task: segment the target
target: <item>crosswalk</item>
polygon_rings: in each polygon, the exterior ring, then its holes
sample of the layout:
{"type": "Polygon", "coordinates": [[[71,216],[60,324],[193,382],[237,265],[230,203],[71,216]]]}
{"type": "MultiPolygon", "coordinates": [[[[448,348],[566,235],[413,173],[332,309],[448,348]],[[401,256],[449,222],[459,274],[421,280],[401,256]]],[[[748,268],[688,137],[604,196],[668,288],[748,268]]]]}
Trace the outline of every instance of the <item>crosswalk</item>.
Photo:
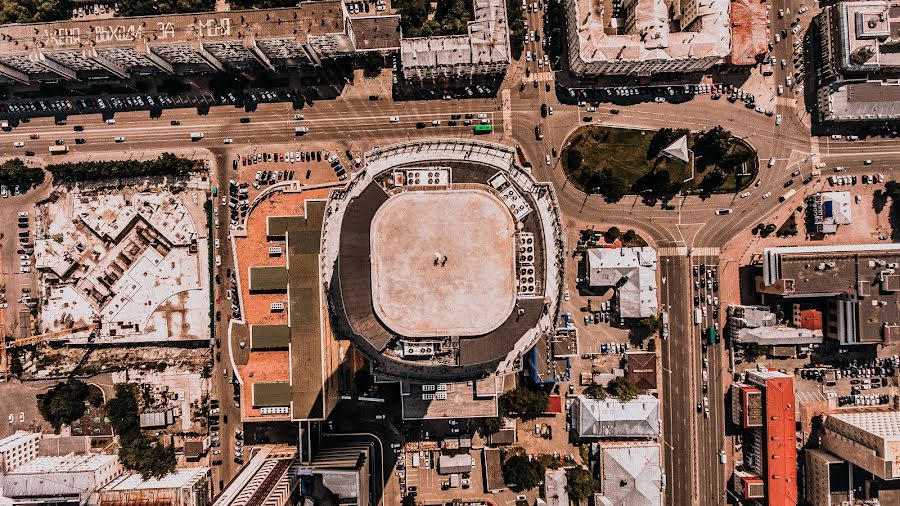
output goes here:
{"type": "Polygon", "coordinates": [[[657,250],[658,256],[662,257],[669,256],[667,257],[678,256],[687,256],[688,248],[684,247],[662,247],[657,250]]]}
{"type": "Polygon", "coordinates": [[[502,90],[501,95],[501,101],[504,133],[503,133],[504,137],[511,137],[512,133],[512,118],[511,109],[510,90],[507,88],[502,90]]]}
{"type": "Polygon", "coordinates": [[[524,82],[531,82],[536,81],[540,82],[547,81],[553,81],[554,76],[552,71],[546,71],[544,72],[535,72],[531,74],[531,76],[524,79],[524,82]]]}
{"type": "Polygon", "coordinates": [[[701,257],[719,256],[720,252],[720,248],[716,247],[698,247],[694,248],[680,247],[662,247],[657,250],[657,255],[660,257],[686,256],[701,257]]]}

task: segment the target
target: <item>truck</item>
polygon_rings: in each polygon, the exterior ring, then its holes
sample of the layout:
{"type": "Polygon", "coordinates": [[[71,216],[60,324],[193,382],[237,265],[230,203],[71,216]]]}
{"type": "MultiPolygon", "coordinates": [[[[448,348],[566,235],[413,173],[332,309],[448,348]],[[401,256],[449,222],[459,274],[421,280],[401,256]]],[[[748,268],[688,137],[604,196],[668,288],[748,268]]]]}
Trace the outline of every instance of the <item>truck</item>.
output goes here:
{"type": "Polygon", "coordinates": [[[68,149],[67,145],[54,145],[49,147],[49,153],[52,155],[64,154],[68,153],[68,149]]]}
{"type": "Polygon", "coordinates": [[[295,128],[295,135],[298,136],[306,134],[309,130],[308,127],[300,126],[296,127],[295,128]]]}
{"type": "Polygon", "coordinates": [[[701,324],[702,320],[702,312],[700,308],[695,308],[694,311],[694,323],[697,325],[701,324]]]}
{"type": "Polygon", "coordinates": [[[796,189],[792,189],[790,190],[780,197],[780,202],[784,202],[792,197],[797,193],[796,189]]]}
{"type": "Polygon", "coordinates": [[[200,140],[204,138],[204,134],[201,132],[192,132],[190,135],[191,140],[195,142],[200,140]]]}

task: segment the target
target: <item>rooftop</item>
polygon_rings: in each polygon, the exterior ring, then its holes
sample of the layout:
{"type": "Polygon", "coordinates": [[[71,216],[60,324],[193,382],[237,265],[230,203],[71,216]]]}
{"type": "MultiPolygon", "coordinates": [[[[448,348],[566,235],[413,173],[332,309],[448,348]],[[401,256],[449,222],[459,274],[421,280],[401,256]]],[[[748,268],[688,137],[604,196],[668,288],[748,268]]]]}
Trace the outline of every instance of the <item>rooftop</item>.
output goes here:
{"type": "Polygon", "coordinates": [[[659,400],[655,397],[648,395],[640,395],[629,402],[622,402],[617,398],[611,397],[605,400],[593,399],[582,395],[577,397],[571,408],[575,428],[580,438],[591,437],[629,437],[650,438],[659,436],[660,432],[659,405],[659,400]]]}
{"type": "Polygon", "coordinates": [[[839,82],[823,87],[820,91],[820,111],[823,115],[825,120],[836,121],[867,121],[900,118],[900,82],[894,81],[868,81],[864,82],[839,82]]]}
{"type": "Polygon", "coordinates": [[[569,42],[576,44],[581,59],[585,62],[675,60],[699,59],[708,57],[726,58],[731,50],[729,0],[713,0],[707,4],[691,4],[696,7],[695,15],[701,23],[692,23],[693,19],[682,19],[683,23],[699,27],[699,31],[675,31],[668,17],[668,6],[665,0],[636,0],[633,7],[634,13],[629,18],[631,24],[614,23],[611,12],[606,12],[609,3],[592,0],[573,0],[574,8],[568,15],[575,18],[577,40],[569,42]]]}
{"type": "Polygon", "coordinates": [[[601,491],[602,495],[599,506],[616,506],[620,505],[649,506],[662,504],[662,469],[660,461],[660,444],[651,442],[630,443],[616,442],[604,442],[600,444],[601,491]]]}
{"type": "Polygon", "coordinates": [[[94,472],[112,463],[117,462],[118,458],[116,455],[86,454],[88,455],[72,455],[53,457],[38,457],[26,463],[7,473],[13,475],[43,474],[52,473],[69,473],[94,472]]]}
{"type": "Polygon", "coordinates": [[[101,491],[132,491],[179,488],[191,485],[202,478],[210,472],[210,468],[205,467],[190,468],[178,469],[162,478],[152,478],[148,480],[144,480],[139,473],[127,473],[120,476],[102,488],[101,491]]]}
{"type": "Polygon", "coordinates": [[[830,414],[829,417],[869,433],[877,437],[890,441],[900,441],[900,411],[896,410],[889,411],[857,412],[847,412],[830,414]]]}
{"type": "Polygon", "coordinates": [[[842,61],[845,67],[855,70],[873,70],[882,67],[900,67],[900,52],[896,46],[900,39],[900,2],[880,0],[879,1],[847,1],[839,3],[842,61]]]}
{"type": "Polygon", "coordinates": [[[516,297],[514,244],[515,228],[512,215],[500,200],[486,191],[472,190],[404,192],[389,199],[377,211],[372,221],[371,248],[373,303],[376,313],[385,325],[397,333],[408,337],[472,336],[486,334],[502,324],[513,309],[516,297]]]}
{"type": "Polygon", "coordinates": [[[657,265],[657,256],[654,248],[646,246],[638,248],[633,247],[613,248],[594,248],[587,251],[588,282],[591,286],[604,287],[613,287],[617,289],[620,316],[627,318],[643,318],[655,315],[658,306],[656,273],[657,265]]]}
{"type": "Polygon", "coordinates": [[[93,46],[98,48],[133,45],[136,40],[150,45],[188,43],[201,39],[210,42],[229,40],[278,38],[293,39],[300,45],[305,43],[308,36],[342,32],[344,28],[342,2],[335,0],[313,2],[300,2],[297,7],[260,10],[239,10],[208,13],[193,13],[158,16],[124,17],[59,22],[54,23],[16,24],[0,27],[0,53],[28,51],[34,49],[53,50],[93,46]]]}

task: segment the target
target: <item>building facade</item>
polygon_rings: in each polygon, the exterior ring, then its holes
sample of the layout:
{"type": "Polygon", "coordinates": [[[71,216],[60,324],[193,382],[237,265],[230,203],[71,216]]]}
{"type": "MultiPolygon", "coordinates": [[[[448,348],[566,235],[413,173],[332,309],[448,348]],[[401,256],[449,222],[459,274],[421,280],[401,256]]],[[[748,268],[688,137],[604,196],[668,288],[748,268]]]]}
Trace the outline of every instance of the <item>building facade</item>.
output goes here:
{"type": "Polygon", "coordinates": [[[17,431],[14,434],[0,440],[0,473],[7,473],[28,462],[37,457],[41,433],[37,432],[17,431]]]}
{"type": "Polygon", "coordinates": [[[839,413],[828,415],[825,420],[822,441],[823,448],[835,455],[844,459],[884,480],[900,480],[900,411],[892,410],[890,411],[839,413]]]}

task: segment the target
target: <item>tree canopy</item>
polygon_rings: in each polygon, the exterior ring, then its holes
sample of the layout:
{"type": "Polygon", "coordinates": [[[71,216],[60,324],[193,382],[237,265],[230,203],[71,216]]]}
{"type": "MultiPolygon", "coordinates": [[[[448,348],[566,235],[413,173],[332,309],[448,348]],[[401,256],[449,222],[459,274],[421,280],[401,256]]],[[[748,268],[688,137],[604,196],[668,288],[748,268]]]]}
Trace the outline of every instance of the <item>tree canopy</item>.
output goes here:
{"type": "Polygon", "coordinates": [[[539,390],[534,390],[521,386],[515,389],[505,393],[500,398],[500,404],[504,414],[514,414],[523,420],[530,420],[539,416],[547,410],[549,401],[549,397],[547,393],[539,390]]]}
{"type": "Polygon", "coordinates": [[[65,383],[61,382],[49,390],[38,402],[38,409],[44,419],[58,431],[63,424],[70,424],[83,416],[86,410],[85,402],[89,393],[87,384],[73,378],[65,383]]]}
{"type": "Polygon", "coordinates": [[[504,480],[509,487],[515,490],[524,490],[533,488],[539,485],[543,478],[545,469],[542,463],[537,459],[529,460],[527,456],[523,455],[515,455],[508,458],[502,467],[504,480]]]}
{"type": "Polygon", "coordinates": [[[73,162],[47,165],[47,169],[57,182],[76,182],[102,179],[159,176],[184,176],[196,169],[196,161],[163,152],[158,158],[150,160],[122,160],[73,162]]]}
{"type": "Polygon", "coordinates": [[[468,24],[472,19],[472,14],[470,10],[471,2],[464,0],[443,0],[438,2],[432,19],[427,19],[432,12],[430,0],[401,0],[398,4],[397,10],[401,17],[401,27],[405,37],[426,37],[446,35],[457,35],[466,33],[468,24]]]}
{"type": "Polygon", "coordinates": [[[71,0],[0,0],[0,24],[45,22],[63,20],[71,18],[75,3],[71,0]]]}
{"type": "Polygon", "coordinates": [[[144,479],[161,478],[175,471],[176,459],[174,448],[152,442],[140,429],[139,423],[138,404],[134,386],[130,384],[117,384],[115,397],[106,403],[107,415],[113,428],[119,437],[120,448],[118,454],[123,466],[127,469],[139,472],[144,479]]]}
{"type": "Polygon", "coordinates": [[[640,392],[636,385],[623,376],[619,376],[610,381],[607,388],[610,394],[618,398],[623,402],[627,402],[637,397],[640,392]]]}
{"type": "Polygon", "coordinates": [[[567,469],[566,474],[566,489],[570,497],[578,502],[592,497],[595,492],[599,492],[599,484],[590,471],[580,466],[567,469]]]}
{"type": "Polygon", "coordinates": [[[884,193],[894,201],[900,199],[900,184],[896,181],[892,180],[886,182],[884,186],[884,193]]]}
{"type": "Polygon", "coordinates": [[[583,390],[583,394],[588,397],[593,399],[604,400],[607,398],[607,393],[602,386],[596,383],[592,383],[583,390]]]}
{"type": "Polygon", "coordinates": [[[11,188],[17,185],[21,188],[27,189],[42,184],[44,180],[45,175],[42,169],[35,167],[29,167],[20,158],[14,158],[0,163],[0,185],[4,185],[11,188]]]}
{"type": "Polygon", "coordinates": [[[482,432],[482,436],[487,436],[495,433],[499,431],[503,426],[503,417],[491,417],[483,420],[481,434],[482,432]]]}
{"type": "Polygon", "coordinates": [[[714,164],[719,162],[725,155],[734,140],[732,133],[720,126],[716,126],[697,135],[694,141],[693,149],[697,157],[702,157],[705,164],[714,164]]]}

